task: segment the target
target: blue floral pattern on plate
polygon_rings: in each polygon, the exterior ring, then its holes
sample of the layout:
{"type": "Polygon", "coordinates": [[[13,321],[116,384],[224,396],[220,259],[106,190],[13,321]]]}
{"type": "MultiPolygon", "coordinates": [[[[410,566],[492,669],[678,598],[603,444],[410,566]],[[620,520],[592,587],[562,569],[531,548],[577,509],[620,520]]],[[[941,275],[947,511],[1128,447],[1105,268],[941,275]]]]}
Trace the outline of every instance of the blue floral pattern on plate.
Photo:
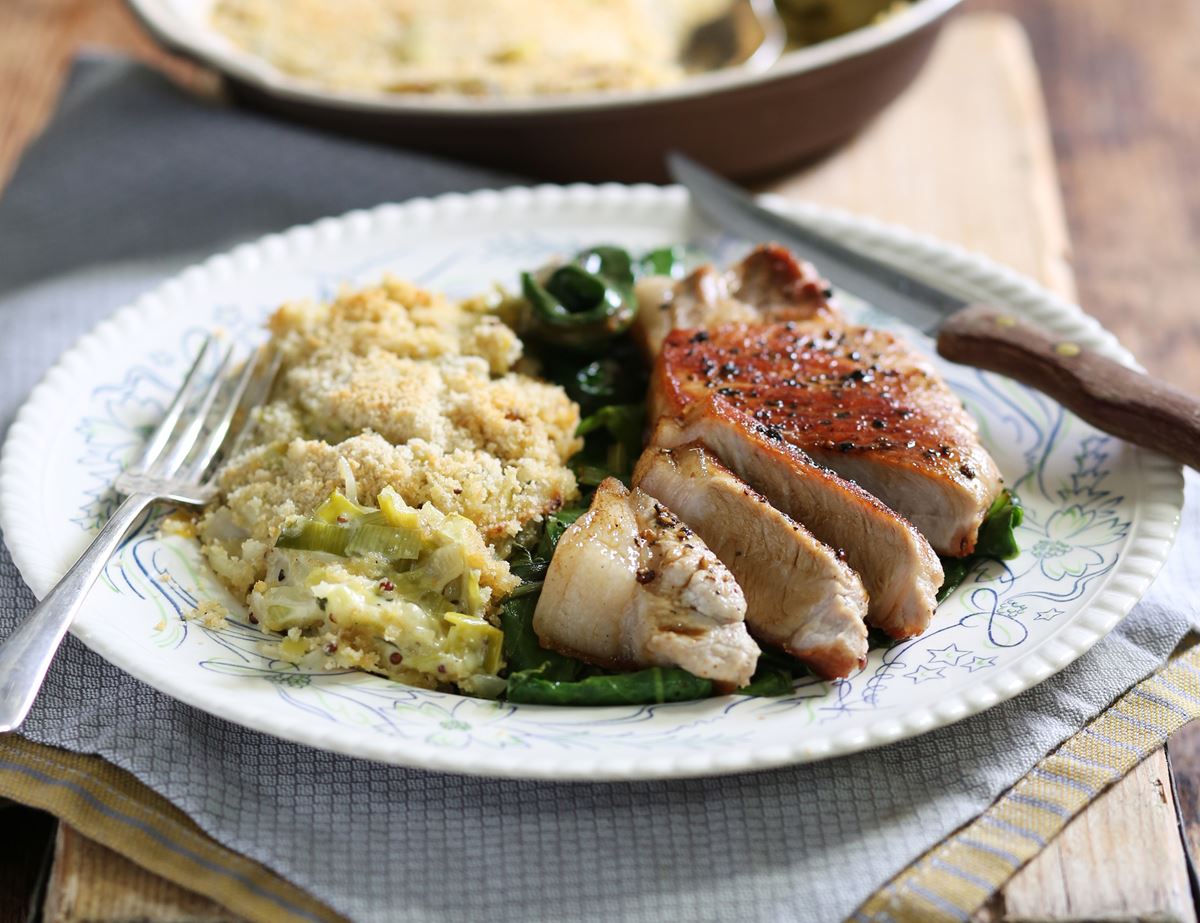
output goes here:
{"type": "MultiPolygon", "coordinates": [[[[770,765],[851,750],[917,732],[987,706],[1050,672],[1045,655],[1068,625],[1082,626],[1084,609],[1122,564],[1142,502],[1142,456],[1064,413],[1060,405],[1011,381],[934,360],[980,423],[982,437],[1026,507],[1018,559],[979,566],[941,607],[925,635],[872,652],[866,667],[841,682],[802,681],[783,698],[725,697],[698,702],[593,710],[517,706],[410,688],[358,672],[311,674],[271,658],[266,638],[207,569],[193,540],[160,532],[150,520],[121,547],[81,617],[80,634],[113,660],[191,703],[283,736],[394,762],[509,775],[572,777],[677,775],[770,765]],[[204,600],[219,600],[231,614],[223,628],[186,617],[204,600]]],[[[111,482],[159,417],[204,332],[220,327],[239,339],[254,339],[266,312],[288,297],[328,298],[341,283],[366,284],[389,270],[456,295],[474,294],[495,281],[512,286],[517,270],[588,244],[609,240],[638,249],[686,239],[721,261],[736,255],[738,244],[697,230],[677,194],[611,188],[454,199],[468,206],[391,208],[317,226],[213,261],[185,292],[169,288],[96,334],[97,344],[125,330],[124,359],[57,390],[68,415],[67,453],[53,474],[69,486],[58,506],[75,537],[59,529],[59,541],[78,547],[112,509],[111,482]]],[[[816,212],[811,216],[867,236],[878,247],[915,247],[903,233],[860,228],[853,220],[816,212]]],[[[870,307],[848,299],[847,312],[869,322],[904,329],[870,307]]]]}

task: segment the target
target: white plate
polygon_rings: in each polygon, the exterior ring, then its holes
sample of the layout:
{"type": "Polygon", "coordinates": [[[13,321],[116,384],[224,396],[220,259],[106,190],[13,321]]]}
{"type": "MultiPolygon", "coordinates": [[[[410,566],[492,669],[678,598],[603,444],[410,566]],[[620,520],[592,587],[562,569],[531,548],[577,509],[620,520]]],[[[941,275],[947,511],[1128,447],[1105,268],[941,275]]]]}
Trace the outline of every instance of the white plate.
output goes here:
{"type": "MultiPolygon", "coordinates": [[[[507,705],[409,688],[363,674],[309,675],[263,657],[260,635],[207,571],[193,542],[144,530],[126,544],[86,603],[73,630],[85,643],[123,669],[177,699],[240,724],[317,747],[406,766],[498,776],[555,779],[632,779],[725,773],[820,759],[909,737],[979,712],[1043,680],[1079,656],[1117,623],[1149,585],[1169,550],[1183,500],[1179,467],[1095,431],[1043,396],[996,376],[944,364],[943,372],[982,424],[983,440],[1028,508],[1017,561],[988,565],[941,606],[925,636],[873,653],[866,668],[841,683],[803,682],[784,699],[728,697],[659,706],[586,709],[507,705]],[[182,616],[208,597],[238,613],[225,629],[211,630],[182,616]]],[[[739,248],[699,226],[679,188],[572,186],[485,192],[389,205],[267,237],[193,267],[100,325],[62,358],[20,411],[0,458],[0,526],[25,580],[42,596],[78,553],[115,502],[107,488],[173,393],[204,332],[216,327],[253,334],[267,310],[294,296],[327,297],[340,282],[368,283],[387,270],[460,296],[498,281],[513,284],[518,270],[590,243],[615,242],[637,249],[687,240],[726,260],[739,248]]],[[[826,210],[778,203],[812,225],[968,295],[1007,307],[1089,347],[1129,362],[1113,338],[1079,310],[986,260],[907,232],[826,210]]],[[[872,323],[892,323],[867,307],[850,305],[872,323]]]]}

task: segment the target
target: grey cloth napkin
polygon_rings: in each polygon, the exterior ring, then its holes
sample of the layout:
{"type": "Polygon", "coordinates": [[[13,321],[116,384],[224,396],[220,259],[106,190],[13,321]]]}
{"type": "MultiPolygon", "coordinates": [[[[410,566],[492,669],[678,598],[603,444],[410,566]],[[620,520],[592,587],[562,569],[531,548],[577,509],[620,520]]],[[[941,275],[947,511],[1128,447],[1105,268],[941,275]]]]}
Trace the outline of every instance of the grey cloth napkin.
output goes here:
{"type": "MultiPolygon", "coordinates": [[[[243,729],[178,703],[125,675],[69,637],[23,733],[35,741],[104,756],[177,804],[217,840],[262,862],[355,920],[596,920],[834,920],[845,916],[877,886],[986,806],[1048,751],[1161,663],[1194,622],[1200,577],[1186,565],[1200,559],[1200,505],[1193,477],[1182,537],[1162,578],[1119,628],[1059,676],[983,715],[898,745],[814,765],[725,778],[634,784],[560,784],[501,782],[391,768],[301,747],[243,729]]],[[[28,153],[0,204],[0,425],[6,428],[21,400],[62,350],[103,316],[201,255],[285,225],[388,200],[510,182],[505,177],[334,138],[194,101],[142,67],[109,60],[79,64],[55,120],[28,153]]],[[[5,552],[0,550],[0,634],[6,634],[35,603],[5,552]]]]}

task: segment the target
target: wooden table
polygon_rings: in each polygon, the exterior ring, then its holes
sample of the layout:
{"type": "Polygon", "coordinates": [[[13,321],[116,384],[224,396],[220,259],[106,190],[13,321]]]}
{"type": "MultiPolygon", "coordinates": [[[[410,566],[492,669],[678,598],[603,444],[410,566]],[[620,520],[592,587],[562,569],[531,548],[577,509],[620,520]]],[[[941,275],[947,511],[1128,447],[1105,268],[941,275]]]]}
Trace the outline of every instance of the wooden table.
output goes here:
{"type": "MultiPolygon", "coordinates": [[[[1063,292],[1076,289],[1082,304],[1123,340],[1150,370],[1191,390],[1200,391],[1200,363],[1193,358],[1200,334],[1200,187],[1190,176],[1200,158],[1200,84],[1191,79],[1200,63],[1200,4],[1189,0],[968,0],[967,10],[1011,13],[1026,25],[1040,70],[1054,144],[1039,142],[1039,130],[1003,149],[1020,160],[1004,176],[1029,175],[1034,186],[1013,197],[1013,213],[974,214],[969,208],[918,210],[899,192],[886,201],[854,202],[854,190],[860,179],[853,157],[838,158],[777,184],[785,192],[828,198],[982,248],[1063,292]],[[1019,234],[1001,234],[986,222],[1007,221],[1019,234]],[[1057,166],[1062,198],[1051,179],[1057,166]]],[[[1174,827],[1174,786],[1192,818],[1200,817],[1200,729],[1193,724],[1170,742],[1177,776],[1171,779],[1163,753],[1157,754],[1095,803],[1008,885],[980,915],[980,920],[1196,919],[1184,856],[1184,841],[1174,827]]],[[[42,906],[46,921],[230,921],[221,908],[163,881],[34,811],[0,808],[0,923],[28,919],[27,908],[42,906]]],[[[52,107],[68,61],[82,44],[114,47],[148,60],[193,84],[205,84],[207,75],[158,51],[130,19],[119,0],[4,0],[0,5],[0,184],[52,107]]],[[[1004,22],[992,20],[988,52],[1011,59],[1012,77],[1000,102],[1039,126],[1043,104],[1028,69],[1023,39],[1004,22]]],[[[930,133],[954,115],[930,115],[930,133]]],[[[1200,829],[1189,827],[1185,838],[1200,849],[1200,829]]]]}

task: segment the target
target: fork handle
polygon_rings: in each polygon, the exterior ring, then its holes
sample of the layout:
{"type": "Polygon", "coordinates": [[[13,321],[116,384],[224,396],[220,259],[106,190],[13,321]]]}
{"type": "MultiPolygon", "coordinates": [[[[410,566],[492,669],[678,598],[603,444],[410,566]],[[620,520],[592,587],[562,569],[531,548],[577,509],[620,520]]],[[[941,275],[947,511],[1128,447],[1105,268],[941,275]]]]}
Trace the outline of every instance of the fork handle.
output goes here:
{"type": "Polygon", "coordinates": [[[0,646],[0,733],[14,730],[24,720],[39,690],[56,651],[91,588],[102,573],[108,561],[141,515],[155,500],[154,494],[140,493],[126,497],[79,559],[11,635],[0,646]]]}
{"type": "Polygon", "coordinates": [[[1200,469],[1200,400],[1163,381],[1129,368],[1069,339],[1051,337],[1047,332],[994,308],[978,305],[961,309],[942,323],[937,342],[938,353],[949,360],[1006,375],[1046,394],[1097,428],[1127,441],[1161,453],[1185,465],[1200,469]]]}

